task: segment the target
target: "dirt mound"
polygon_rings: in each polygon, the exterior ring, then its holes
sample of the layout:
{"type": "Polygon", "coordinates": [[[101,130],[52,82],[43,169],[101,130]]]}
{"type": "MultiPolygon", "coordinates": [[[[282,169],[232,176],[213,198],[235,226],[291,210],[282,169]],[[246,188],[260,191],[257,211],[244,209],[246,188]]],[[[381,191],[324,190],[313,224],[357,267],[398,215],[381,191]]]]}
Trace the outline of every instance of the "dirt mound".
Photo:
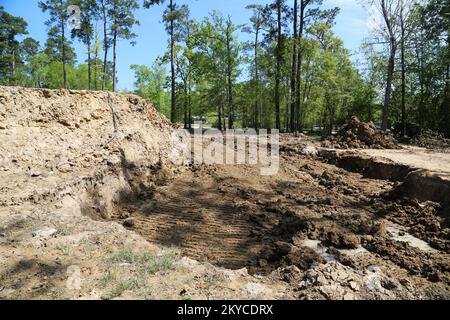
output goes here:
{"type": "Polygon", "coordinates": [[[140,97],[101,92],[29,89],[16,87],[0,87],[0,170],[1,188],[0,205],[20,205],[30,200],[36,204],[46,200],[58,200],[68,194],[76,198],[82,197],[77,192],[91,193],[94,188],[100,203],[95,206],[108,207],[110,202],[120,196],[116,193],[136,187],[132,183],[151,184],[161,169],[171,168],[167,155],[171,151],[170,136],[174,129],[171,123],[157,112],[153,106],[140,97]],[[132,180],[133,176],[140,176],[139,182],[132,180]]]}
{"type": "Polygon", "coordinates": [[[366,123],[362,122],[356,117],[352,117],[352,119],[338,132],[336,136],[330,137],[323,141],[322,146],[329,148],[346,149],[399,149],[401,148],[395,139],[389,133],[379,130],[371,123],[366,123]]]}

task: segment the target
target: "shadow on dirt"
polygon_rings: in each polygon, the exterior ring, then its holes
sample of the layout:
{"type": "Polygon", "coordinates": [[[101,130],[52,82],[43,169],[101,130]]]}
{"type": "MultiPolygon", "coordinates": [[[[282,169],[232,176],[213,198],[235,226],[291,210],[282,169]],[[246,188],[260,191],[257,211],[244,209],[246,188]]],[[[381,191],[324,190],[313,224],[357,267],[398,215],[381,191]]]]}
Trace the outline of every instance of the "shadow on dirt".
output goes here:
{"type": "MultiPolygon", "coordinates": [[[[0,283],[10,283],[9,287],[13,290],[17,290],[17,296],[24,296],[24,289],[26,292],[26,296],[40,298],[46,296],[48,297],[57,294],[55,290],[55,281],[60,281],[63,283],[67,276],[66,274],[68,266],[59,264],[56,262],[44,262],[37,259],[22,259],[10,268],[3,271],[0,275],[0,283]],[[44,279],[53,279],[48,281],[44,279]]],[[[11,299],[15,294],[13,291],[11,299]]]]}

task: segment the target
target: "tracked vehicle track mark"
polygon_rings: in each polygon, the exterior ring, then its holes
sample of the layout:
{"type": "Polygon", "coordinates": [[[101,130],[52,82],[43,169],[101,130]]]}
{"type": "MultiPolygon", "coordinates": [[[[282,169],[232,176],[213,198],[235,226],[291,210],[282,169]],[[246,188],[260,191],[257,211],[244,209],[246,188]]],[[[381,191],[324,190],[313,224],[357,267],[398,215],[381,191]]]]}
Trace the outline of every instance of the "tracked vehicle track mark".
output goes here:
{"type": "MultiPolygon", "coordinates": [[[[233,269],[247,268],[250,273],[267,274],[281,266],[295,265],[304,270],[309,269],[313,263],[321,263],[323,259],[313,251],[299,245],[303,239],[314,239],[333,249],[355,248],[362,245],[372,253],[368,259],[359,261],[341,257],[345,263],[363,272],[368,264],[386,265],[390,269],[395,267],[400,277],[413,270],[422,278],[439,279],[448,277],[439,271],[448,262],[448,256],[439,252],[432,259],[437,267],[432,267],[419,251],[411,258],[411,248],[400,249],[379,226],[380,220],[387,220],[404,209],[389,206],[390,201],[379,196],[394,187],[392,182],[378,179],[363,179],[360,174],[348,172],[333,165],[311,161],[297,156],[287,158],[278,176],[263,180],[257,174],[258,169],[235,166],[202,167],[187,171],[167,186],[151,191],[142,200],[129,202],[121,209],[132,213],[133,225],[132,229],[151,242],[180,248],[183,254],[199,261],[205,261],[217,266],[233,269]],[[378,243],[384,243],[389,250],[380,251],[378,243]]],[[[123,220],[120,209],[115,219],[123,220]]],[[[445,239],[439,239],[441,246],[447,246],[445,239]]],[[[411,208],[415,213],[422,208],[411,208]]]]}
{"type": "Polygon", "coordinates": [[[219,266],[231,269],[238,269],[256,265],[258,262],[257,258],[262,246],[261,240],[252,236],[252,231],[258,226],[248,219],[250,218],[233,205],[232,199],[226,196],[219,200],[217,181],[210,177],[200,185],[193,186],[192,181],[194,177],[190,171],[167,189],[158,194],[158,199],[148,200],[146,205],[150,204],[151,209],[139,211],[133,217],[135,224],[133,229],[147,239],[148,241],[181,248],[184,254],[201,261],[206,261],[219,266]]]}

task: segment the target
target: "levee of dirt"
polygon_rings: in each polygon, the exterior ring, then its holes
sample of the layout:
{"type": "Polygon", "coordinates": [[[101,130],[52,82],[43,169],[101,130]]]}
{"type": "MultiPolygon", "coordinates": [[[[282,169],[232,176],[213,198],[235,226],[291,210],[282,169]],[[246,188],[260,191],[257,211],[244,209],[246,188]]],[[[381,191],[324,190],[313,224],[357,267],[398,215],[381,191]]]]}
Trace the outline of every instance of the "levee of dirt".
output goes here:
{"type": "Polygon", "coordinates": [[[362,122],[356,117],[352,117],[350,121],[342,128],[338,132],[336,136],[328,137],[323,141],[322,146],[327,148],[348,149],[399,149],[401,148],[392,135],[376,128],[372,123],[366,123],[362,122]]]}
{"type": "Polygon", "coordinates": [[[95,221],[90,217],[100,215],[107,217],[113,208],[128,195],[132,196],[155,185],[159,181],[170,177],[174,170],[166,155],[171,151],[170,136],[174,128],[165,118],[161,117],[151,105],[137,96],[66,90],[42,90],[13,87],[0,87],[0,285],[0,295],[4,297],[23,297],[44,298],[48,293],[50,298],[57,298],[59,294],[49,290],[62,290],[72,297],[80,292],[68,291],[65,285],[67,268],[74,264],[93,274],[100,261],[83,251],[84,243],[88,243],[105,255],[127,241],[134,243],[133,247],[139,247],[144,241],[137,236],[128,234],[120,225],[95,221]],[[92,263],[85,263],[91,259],[92,263]]]}

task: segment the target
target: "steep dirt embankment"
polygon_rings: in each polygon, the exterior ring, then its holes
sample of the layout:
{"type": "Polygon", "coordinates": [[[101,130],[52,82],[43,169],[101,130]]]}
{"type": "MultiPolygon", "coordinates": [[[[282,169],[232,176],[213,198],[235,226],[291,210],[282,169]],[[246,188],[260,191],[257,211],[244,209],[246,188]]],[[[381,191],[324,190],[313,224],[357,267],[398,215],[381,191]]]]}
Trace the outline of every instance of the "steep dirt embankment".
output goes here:
{"type": "Polygon", "coordinates": [[[12,206],[31,200],[37,203],[43,200],[56,200],[67,194],[75,195],[68,189],[77,189],[86,191],[85,196],[96,196],[97,206],[110,206],[112,199],[108,197],[118,196],[117,191],[126,192],[138,187],[132,184],[131,175],[138,175],[140,184],[150,184],[155,180],[156,174],[150,174],[165,168],[172,169],[166,161],[168,153],[171,149],[169,137],[173,129],[171,124],[157,113],[153,107],[137,96],[111,95],[111,105],[116,113],[118,133],[114,134],[113,118],[108,101],[108,94],[100,92],[94,93],[60,90],[55,91],[0,87],[0,138],[2,142],[0,146],[0,175],[2,180],[0,204],[12,206]],[[94,188],[94,184],[102,182],[105,188],[94,188]]]}

